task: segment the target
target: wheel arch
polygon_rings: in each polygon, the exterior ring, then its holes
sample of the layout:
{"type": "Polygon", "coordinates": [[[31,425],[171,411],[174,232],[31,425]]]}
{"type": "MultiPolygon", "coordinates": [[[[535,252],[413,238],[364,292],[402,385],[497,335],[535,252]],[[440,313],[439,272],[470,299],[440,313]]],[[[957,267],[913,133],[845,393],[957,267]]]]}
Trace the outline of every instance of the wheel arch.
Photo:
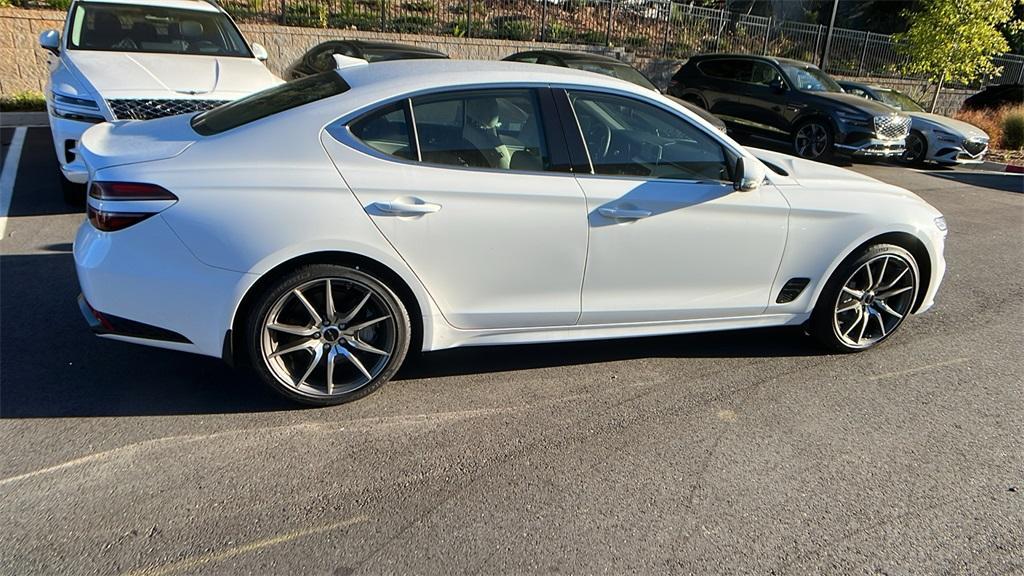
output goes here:
{"type": "Polygon", "coordinates": [[[819,283],[810,309],[815,309],[824,288],[838,269],[847,261],[854,258],[870,245],[884,243],[895,245],[905,249],[913,256],[917,264],[920,276],[919,280],[920,284],[911,312],[916,312],[922,304],[930,287],[932,267],[931,255],[925,243],[917,235],[904,231],[891,231],[874,235],[854,246],[835,261],[819,283]]]}
{"type": "Polygon", "coordinates": [[[267,286],[292,271],[306,265],[317,264],[334,264],[359,269],[373,274],[394,291],[408,311],[410,318],[411,331],[409,351],[418,351],[422,349],[425,330],[424,310],[428,310],[429,305],[420,301],[412,287],[401,275],[382,262],[361,254],[345,251],[324,250],[298,255],[275,265],[264,273],[246,289],[234,311],[230,326],[225,335],[222,357],[228,363],[234,365],[244,364],[248,360],[245,356],[245,347],[241,339],[244,332],[244,322],[248,312],[252,309],[256,296],[267,286]]]}

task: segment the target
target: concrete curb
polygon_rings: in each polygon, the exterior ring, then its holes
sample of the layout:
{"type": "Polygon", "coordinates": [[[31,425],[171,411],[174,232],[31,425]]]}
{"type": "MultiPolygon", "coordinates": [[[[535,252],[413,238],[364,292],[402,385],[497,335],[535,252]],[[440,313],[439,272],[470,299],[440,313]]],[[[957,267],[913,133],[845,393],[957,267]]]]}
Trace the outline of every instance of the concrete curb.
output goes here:
{"type": "Polygon", "coordinates": [[[1024,166],[1020,166],[1011,164],[992,162],[987,161],[980,164],[972,164],[962,165],[961,168],[965,169],[990,172],[1002,172],[1020,174],[1024,174],[1024,166]]]}

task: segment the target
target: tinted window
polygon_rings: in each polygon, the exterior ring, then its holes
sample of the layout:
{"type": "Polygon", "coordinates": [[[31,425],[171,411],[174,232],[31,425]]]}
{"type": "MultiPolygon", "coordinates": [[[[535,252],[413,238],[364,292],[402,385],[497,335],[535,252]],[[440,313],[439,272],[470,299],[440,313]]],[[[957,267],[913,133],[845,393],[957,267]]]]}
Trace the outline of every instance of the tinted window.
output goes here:
{"type": "Polygon", "coordinates": [[[413,112],[422,162],[481,168],[525,170],[550,170],[550,161],[543,135],[540,114],[535,93],[531,90],[491,90],[434,95],[413,99],[413,112]]]}
{"type": "Polygon", "coordinates": [[[782,64],[783,69],[792,84],[801,90],[811,91],[834,92],[842,92],[842,90],[836,82],[828,75],[816,67],[809,65],[804,65],[782,64]]]}
{"type": "Polygon", "coordinates": [[[78,3],[73,13],[67,45],[71,49],[158,53],[175,53],[238,57],[252,57],[251,52],[235,26],[224,13],[213,11],[179,9],[156,6],[100,3],[78,3]]]}
{"type": "Polygon", "coordinates": [[[319,72],[325,72],[330,70],[334,70],[337,66],[333,56],[336,54],[342,54],[348,56],[355,56],[354,52],[347,46],[343,44],[333,43],[319,49],[307,59],[313,69],[319,72]]]}
{"type": "Polygon", "coordinates": [[[894,90],[878,90],[878,93],[884,103],[904,111],[923,112],[924,110],[917,102],[905,94],[894,90]]]}
{"type": "Polygon", "coordinates": [[[762,62],[754,62],[752,70],[751,82],[768,86],[774,81],[783,82],[782,77],[778,70],[772,65],[762,62]]]}
{"type": "Polygon", "coordinates": [[[699,63],[698,67],[703,74],[716,78],[734,81],[750,81],[753,69],[753,62],[745,60],[729,59],[722,59],[718,60],[712,60],[699,63]]]}
{"type": "Polygon", "coordinates": [[[220,133],[268,116],[345,92],[349,89],[348,85],[334,70],[289,82],[270,88],[202,113],[194,117],[191,121],[192,128],[201,135],[210,135],[220,133]]]}
{"type": "Polygon", "coordinates": [[[870,96],[862,89],[855,87],[849,86],[842,89],[847,93],[867,99],[870,99],[870,96]]]}
{"type": "Polygon", "coordinates": [[[414,160],[415,156],[412,145],[409,127],[410,124],[404,100],[373,112],[357,120],[350,125],[350,129],[353,135],[375,150],[404,159],[414,160]]]}
{"type": "Polygon", "coordinates": [[[636,176],[664,179],[701,180],[729,180],[729,172],[724,149],[717,141],[682,118],[651,104],[616,96],[582,92],[570,92],[570,97],[596,174],[636,176]]]}
{"type": "Polygon", "coordinates": [[[634,68],[625,64],[619,64],[608,62],[599,62],[577,61],[569,60],[567,63],[570,68],[598,73],[620,79],[653,90],[657,91],[657,88],[644,75],[634,68]]]}

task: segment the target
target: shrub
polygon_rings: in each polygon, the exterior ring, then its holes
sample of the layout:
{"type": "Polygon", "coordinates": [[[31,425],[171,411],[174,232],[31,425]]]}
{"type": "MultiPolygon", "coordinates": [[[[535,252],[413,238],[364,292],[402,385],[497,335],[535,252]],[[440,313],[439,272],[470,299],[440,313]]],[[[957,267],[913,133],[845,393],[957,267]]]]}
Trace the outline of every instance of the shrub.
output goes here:
{"type": "Polygon", "coordinates": [[[392,29],[398,32],[407,33],[419,33],[431,27],[434,23],[433,19],[429,17],[420,15],[404,15],[393,19],[390,24],[392,29]]]}
{"type": "Polygon", "coordinates": [[[1001,127],[1002,131],[1000,143],[1002,148],[1010,150],[1019,150],[1024,149],[1024,107],[1019,106],[1005,110],[1005,114],[1002,118],[1001,127]]]}
{"type": "Polygon", "coordinates": [[[570,43],[575,41],[577,32],[573,29],[557,22],[552,22],[547,25],[544,36],[544,40],[548,42],[563,43],[570,43]]]}
{"type": "Polygon", "coordinates": [[[400,5],[402,9],[408,12],[427,13],[431,13],[435,11],[436,5],[433,1],[427,0],[416,0],[414,1],[405,2],[400,5]]]}
{"type": "Polygon", "coordinates": [[[4,96],[0,97],[0,111],[14,112],[15,111],[45,111],[45,99],[42,93],[35,91],[22,91],[9,96],[4,96]]]}
{"type": "Polygon", "coordinates": [[[524,17],[512,16],[514,17],[503,17],[495,18],[492,22],[495,37],[504,39],[519,40],[532,40],[535,35],[535,29],[533,23],[524,17]]]}

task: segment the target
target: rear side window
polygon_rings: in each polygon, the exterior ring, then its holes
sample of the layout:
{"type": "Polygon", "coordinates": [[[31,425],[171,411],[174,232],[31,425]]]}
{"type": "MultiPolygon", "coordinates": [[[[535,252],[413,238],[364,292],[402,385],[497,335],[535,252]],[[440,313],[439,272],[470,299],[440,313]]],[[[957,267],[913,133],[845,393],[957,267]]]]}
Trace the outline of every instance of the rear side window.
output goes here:
{"type": "Polygon", "coordinates": [[[357,120],[350,125],[350,129],[353,135],[373,149],[386,154],[409,160],[415,160],[416,156],[413,146],[409,128],[411,124],[409,120],[406,102],[402,101],[375,111],[357,120]]]}
{"type": "Polygon", "coordinates": [[[256,93],[197,115],[191,121],[192,128],[198,133],[205,136],[218,134],[275,114],[339,94],[347,91],[350,87],[334,70],[326,72],[282,84],[256,93]]]}
{"type": "Polygon", "coordinates": [[[715,78],[733,81],[737,81],[750,82],[753,71],[753,62],[744,60],[734,59],[719,59],[702,62],[698,64],[698,68],[704,75],[715,78]]]}

